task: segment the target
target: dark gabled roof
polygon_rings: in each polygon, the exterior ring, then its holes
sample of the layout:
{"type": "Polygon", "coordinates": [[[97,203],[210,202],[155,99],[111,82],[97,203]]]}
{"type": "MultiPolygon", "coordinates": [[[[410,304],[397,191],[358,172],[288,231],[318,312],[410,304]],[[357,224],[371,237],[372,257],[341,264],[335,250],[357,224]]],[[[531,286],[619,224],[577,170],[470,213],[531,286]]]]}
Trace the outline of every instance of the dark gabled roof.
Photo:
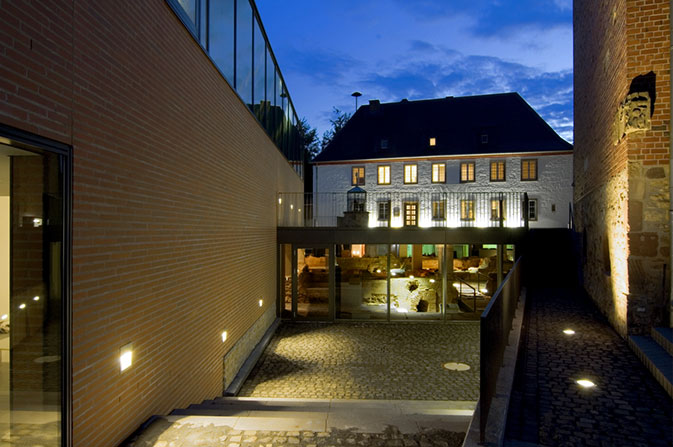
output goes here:
{"type": "Polygon", "coordinates": [[[572,150],[572,145],[561,138],[532,108],[518,93],[499,94],[463,97],[450,97],[438,99],[379,104],[371,101],[369,105],[361,106],[340,132],[335,135],[332,141],[313,161],[319,162],[387,158],[439,156],[446,155],[469,155],[529,152],[564,151],[572,150]],[[436,138],[436,147],[429,146],[429,138],[436,138]]]}

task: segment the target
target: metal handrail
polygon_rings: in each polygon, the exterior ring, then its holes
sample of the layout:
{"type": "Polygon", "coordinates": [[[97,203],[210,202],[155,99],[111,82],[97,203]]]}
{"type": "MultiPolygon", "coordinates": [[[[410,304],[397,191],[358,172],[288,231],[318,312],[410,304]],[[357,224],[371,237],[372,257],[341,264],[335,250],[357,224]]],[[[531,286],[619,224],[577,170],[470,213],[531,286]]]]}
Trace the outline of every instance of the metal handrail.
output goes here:
{"type": "Polygon", "coordinates": [[[460,286],[459,291],[459,297],[463,295],[462,292],[462,285],[463,283],[473,291],[473,312],[476,312],[476,300],[477,290],[467,282],[462,279],[462,278],[455,276],[454,276],[458,281],[460,286]]]}

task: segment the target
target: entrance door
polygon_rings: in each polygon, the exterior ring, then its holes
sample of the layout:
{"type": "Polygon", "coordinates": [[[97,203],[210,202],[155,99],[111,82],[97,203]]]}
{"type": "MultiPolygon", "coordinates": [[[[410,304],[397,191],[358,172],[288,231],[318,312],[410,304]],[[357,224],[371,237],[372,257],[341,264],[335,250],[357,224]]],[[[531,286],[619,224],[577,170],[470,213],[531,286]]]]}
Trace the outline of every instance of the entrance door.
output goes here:
{"type": "Polygon", "coordinates": [[[404,202],[404,225],[407,227],[416,227],[418,224],[418,202],[404,202]]]}
{"type": "Polygon", "coordinates": [[[66,362],[63,339],[67,299],[65,278],[66,262],[64,247],[66,243],[65,213],[65,157],[23,144],[19,147],[13,145],[13,137],[9,137],[10,144],[0,144],[0,433],[13,445],[38,445],[54,447],[62,446],[64,419],[64,397],[63,380],[66,362]]]}

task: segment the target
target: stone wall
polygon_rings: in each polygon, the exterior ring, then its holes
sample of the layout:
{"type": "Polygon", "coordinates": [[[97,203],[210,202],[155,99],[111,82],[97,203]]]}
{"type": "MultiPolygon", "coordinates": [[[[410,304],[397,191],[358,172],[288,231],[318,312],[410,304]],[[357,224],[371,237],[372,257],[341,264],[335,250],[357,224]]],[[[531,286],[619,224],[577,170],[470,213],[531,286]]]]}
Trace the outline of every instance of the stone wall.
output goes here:
{"type": "Polygon", "coordinates": [[[584,286],[621,335],[646,332],[650,326],[662,323],[670,287],[669,236],[668,211],[670,201],[668,187],[670,90],[669,55],[669,2],[664,0],[616,0],[611,2],[574,2],[575,152],[574,159],[575,195],[575,219],[577,230],[583,234],[583,261],[584,286]]]}

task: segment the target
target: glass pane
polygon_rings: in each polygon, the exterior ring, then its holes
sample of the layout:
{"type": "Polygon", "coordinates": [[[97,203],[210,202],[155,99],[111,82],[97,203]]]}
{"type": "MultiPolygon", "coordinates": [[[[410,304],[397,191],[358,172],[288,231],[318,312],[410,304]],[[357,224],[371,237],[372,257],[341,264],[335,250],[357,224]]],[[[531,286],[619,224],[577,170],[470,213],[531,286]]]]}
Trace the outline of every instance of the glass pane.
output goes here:
{"type": "Polygon", "coordinates": [[[275,66],[271,54],[270,48],[267,45],[266,58],[266,81],[267,107],[265,120],[263,123],[270,137],[273,139],[274,133],[274,114],[273,112],[275,104],[275,66]]]}
{"type": "Polygon", "coordinates": [[[274,110],[274,140],[278,148],[282,149],[284,114],[284,101],[285,97],[283,83],[278,70],[276,68],[276,75],[275,102],[276,106],[274,110]]]}
{"type": "Polygon", "coordinates": [[[281,316],[284,318],[292,318],[292,251],[291,244],[282,244],[281,247],[280,271],[281,271],[280,284],[281,308],[281,316]]]}
{"type": "Polygon", "coordinates": [[[236,19],[236,90],[246,104],[252,109],[252,91],[253,85],[252,81],[253,57],[253,18],[251,6],[248,0],[237,0],[236,19]]]}
{"type": "Polygon", "coordinates": [[[297,319],[327,319],[329,316],[329,249],[324,249],[307,248],[297,250],[297,319]]]}
{"type": "Polygon", "coordinates": [[[210,12],[209,35],[209,54],[225,77],[233,87],[234,83],[234,0],[210,0],[209,4],[210,12]]]}
{"type": "Polygon", "coordinates": [[[187,17],[191,22],[192,26],[196,27],[197,5],[197,0],[177,0],[179,5],[185,13],[187,17]]]}
{"type": "Polygon", "coordinates": [[[386,320],[388,308],[387,300],[388,250],[387,245],[378,245],[353,244],[337,246],[337,251],[335,272],[336,284],[335,296],[336,308],[336,317],[342,319],[386,320]]]}
{"type": "Polygon", "coordinates": [[[442,319],[443,295],[442,290],[443,266],[443,245],[403,244],[395,245],[397,252],[391,256],[391,283],[390,288],[391,310],[390,319],[419,320],[442,319]]]}
{"type": "Polygon", "coordinates": [[[255,108],[254,113],[262,123],[263,121],[264,114],[263,114],[264,102],[266,98],[265,90],[266,84],[265,79],[266,43],[262,34],[258,21],[255,19],[254,50],[254,100],[255,108]]]}
{"type": "Polygon", "coordinates": [[[4,439],[11,439],[10,445],[28,445],[61,446],[60,424],[61,418],[62,341],[63,265],[63,196],[59,157],[55,155],[39,155],[0,145],[0,263],[0,429],[4,439]]]}
{"type": "Polygon", "coordinates": [[[447,293],[446,319],[475,320],[479,318],[497,287],[497,253],[495,245],[481,245],[462,244],[448,247],[449,264],[453,266],[452,274],[449,279],[449,285],[447,293]]]}

